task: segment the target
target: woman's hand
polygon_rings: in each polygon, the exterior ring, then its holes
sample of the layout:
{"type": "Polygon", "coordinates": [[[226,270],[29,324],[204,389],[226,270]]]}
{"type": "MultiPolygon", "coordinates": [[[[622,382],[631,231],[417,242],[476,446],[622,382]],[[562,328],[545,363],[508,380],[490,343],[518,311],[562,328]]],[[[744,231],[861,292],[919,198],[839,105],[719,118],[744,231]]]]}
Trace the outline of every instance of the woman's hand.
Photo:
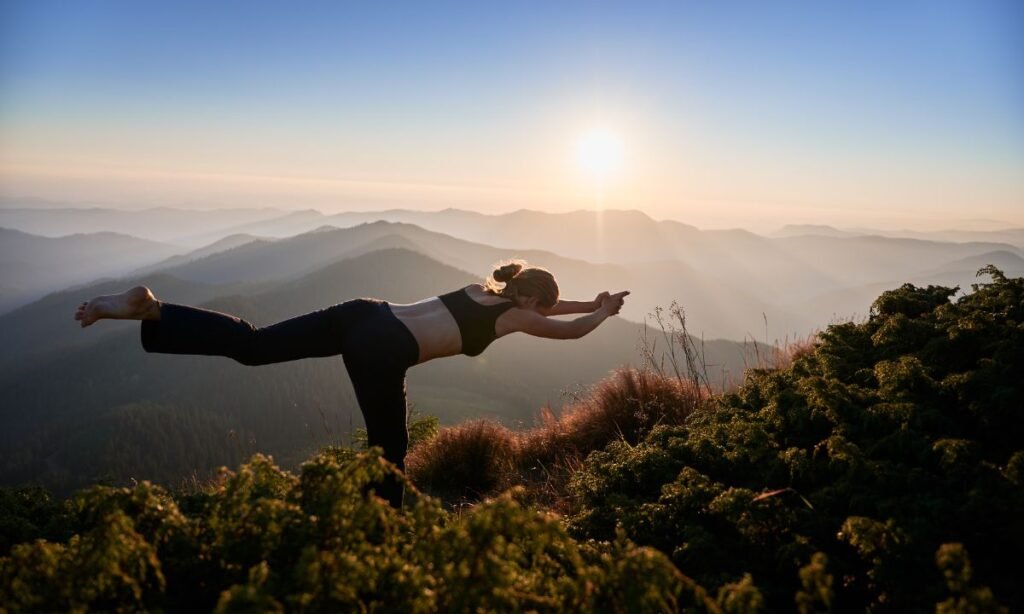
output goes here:
{"type": "Polygon", "coordinates": [[[603,303],[604,299],[610,297],[610,293],[607,291],[601,291],[596,297],[593,302],[593,307],[590,311],[596,311],[601,308],[603,303]]]}
{"type": "Polygon", "coordinates": [[[624,303],[624,297],[631,293],[628,291],[623,291],[615,294],[604,296],[601,302],[601,309],[605,311],[609,316],[618,314],[624,303]]]}
{"type": "MultiPolygon", "coordinates": [[[[496,325],[499,329],[499,335],[519,331],[533,336],[556,339],[578,339],[591,332],[609,317],[618,313],[622,306],[624,297],[630,292],[625,291],[615,294],[603,293],[597,296],[602,300],[600,306],[587,314],[573,320],[564,320],[548,317],[538,311],[529,309],[512,309],[505,313],[496,325]]],[[[573,313],[582,313],[586,302],[571,302],[573,306],[579,308],[572,311],[564,311],[560,314],[573,313]]]]}

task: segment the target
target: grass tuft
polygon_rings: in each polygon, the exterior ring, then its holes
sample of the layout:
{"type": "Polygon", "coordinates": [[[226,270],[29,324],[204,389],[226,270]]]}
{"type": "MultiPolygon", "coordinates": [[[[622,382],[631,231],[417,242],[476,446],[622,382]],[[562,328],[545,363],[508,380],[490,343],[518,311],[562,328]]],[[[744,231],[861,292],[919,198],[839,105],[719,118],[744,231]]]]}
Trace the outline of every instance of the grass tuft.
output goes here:
{"type": "Polygon", "coordinates": [[[499,423],[487,420],[475,420],[452,427],[441,429],[436,436],[414,448],[406,460],[406,472],[422,490],[451,502],[478,501],[490,494],[504,490],[513,485],[509,480],[515,463],[516,438],[514,433],[499,423]]]}
{"type": "Polygon", "coordinates": [[[556,416],[549,408],[543,409],[537,427],[518,433],[492,421],[478,420],[441,430],[437,436],[414,448],[407,459],[407,473],[420,488],[453,504],[481,501],[515,485],[524,486],[528,497],[560,511],[566,507],[565,486],[569,477],[591,451],[602,449],[612,441],[623,440],[635,445],[658,424],[681,424],[704,404],[706,397],[693,383],[649,370],[621,369],[600,382],[556,416]]]}

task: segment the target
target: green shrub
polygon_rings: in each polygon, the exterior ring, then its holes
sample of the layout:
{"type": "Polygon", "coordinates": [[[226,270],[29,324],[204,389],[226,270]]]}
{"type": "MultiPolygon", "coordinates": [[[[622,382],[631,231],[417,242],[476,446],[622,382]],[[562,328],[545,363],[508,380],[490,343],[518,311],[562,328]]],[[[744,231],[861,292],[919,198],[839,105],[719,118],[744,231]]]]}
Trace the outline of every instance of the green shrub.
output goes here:
{"type": "Polygon", "coordinates": [[[0,488],[0,556],[7,556],[14,545],[37,538],[64,541],[71,535],[68,513],[66,502],[55,501],[49,492],[39,487],[24,487],[22,488],[0,488]]]}
{"type": "Polygon", "coordinates": [[[366,454],[328,449],[306,463],[297,477],[278,468],[266,457],[256,456],[236,472],[226,472],[208,491],[188,496],[188,515],[167,492],[146,482],[132,488],[98,487],[77,495],[69,504],[77,533],[62,543],[39,540],[15,546],[8,557],[0,558],[0,609],[14,611],[156,610],[279,611],[587,611],[650,612],[679,610],[718,611],[702,589],[680,573],[659,551],[636,547],[619,535],[608,543],[574,541],[555,516],[519,505],[516,490],[456,515],[444,511],[437,500],[415,495],[415,504],[399,511],[364,491],[367,485],[395,472],[374,450],[366,454]]]}
{"type": "Polygon", "coordinates": [[[934,553],[943,543],[958,542],[974,556],[973,575],[1006,602],[1020,606],[1024,593],[1014,566],[1002,562],[1024,550],[1024,491],[1021,487],[1024,446],[1024,279],[1009,279],[989,267],[992,283],[975,285],[975,292],[951,302],[956,289],[907,285],[879,296],[868,322],[831,325],[809,351],[801,352],[786,369],[749,371],[741,389],[718,398],[714,411],[698,412],[684,425],[657,428],[637,445],[617,443],[592,454],[570,484],[576,501],[571,527],[579,538],[610,539],[621,526],[631,540],[660,549],[702,585],[732,594],[749,573],[771,610],[786,610],[796,602],[801,611],[820,611],[839,603],[852,609],[881,608],[899,611],[930,609],[948,593],[935,569],[934,553]]]}

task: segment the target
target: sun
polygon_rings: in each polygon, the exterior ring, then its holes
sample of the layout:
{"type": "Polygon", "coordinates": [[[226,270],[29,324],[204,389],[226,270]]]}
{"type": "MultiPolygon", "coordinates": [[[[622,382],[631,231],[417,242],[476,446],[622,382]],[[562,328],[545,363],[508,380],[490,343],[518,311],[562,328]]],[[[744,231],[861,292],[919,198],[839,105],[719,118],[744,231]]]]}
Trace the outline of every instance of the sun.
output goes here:
{"type": "Polygon", "coordinates": [[[622,166],[623,154],[622,142],[614,131],[605,127],[593,127],[584,133],[577,141],[575,151],[576,162],[580,169],[588,175],[591,179],[601,183],[606,183],[616,175],[622,166]]]}

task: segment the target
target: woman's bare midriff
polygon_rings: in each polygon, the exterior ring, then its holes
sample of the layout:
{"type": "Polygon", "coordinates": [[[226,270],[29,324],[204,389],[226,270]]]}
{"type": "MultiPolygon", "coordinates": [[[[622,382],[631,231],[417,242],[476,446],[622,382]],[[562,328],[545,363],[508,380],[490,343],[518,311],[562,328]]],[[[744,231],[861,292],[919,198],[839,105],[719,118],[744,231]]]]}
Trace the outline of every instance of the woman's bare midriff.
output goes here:
{"type": "MultiPolygon", "coordinates": [[[[462,352],[462,341],[458,325],[450,312],[437,296],[411,304],[403,304],[389,303],[392,312],[410,331],[418,343],[420,352],[418,364],[435,358],[451,356],[462,352]]],[[[507,300],[486,293],[481,286],[472,286],[469,291],[469,296],[481,304],[488,305],[498,303],[507,300]]]]}

